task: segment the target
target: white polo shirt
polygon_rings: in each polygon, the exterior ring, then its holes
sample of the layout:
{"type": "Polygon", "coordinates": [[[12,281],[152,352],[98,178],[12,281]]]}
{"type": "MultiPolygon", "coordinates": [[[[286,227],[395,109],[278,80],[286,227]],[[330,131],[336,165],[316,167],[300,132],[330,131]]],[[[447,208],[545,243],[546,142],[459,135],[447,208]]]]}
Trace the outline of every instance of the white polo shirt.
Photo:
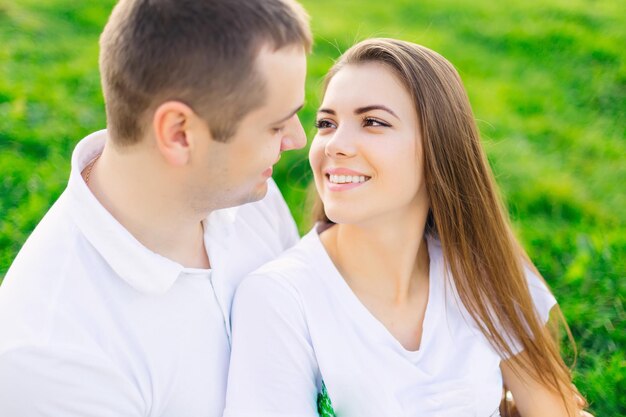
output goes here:
{"type": "MultiPolygon", "coordinates": [[[[226,406],[224,417],[317,417],[316,400],[323,380],[337,417],[480,417],[497,416],[502,393],[501,356],[494,350],[463,308],[451,280],[446,283],[442,250],[437,240],[429,239],[428,246],[430,259],[428,303],[425,314],[420,348],[416,351],[407,351],[357,298],[331,261],[314,228],[300,243],[244,280],[237,290],[232,311],[233,340],[226,406]]],[[[541,320],[546,321],[555,300],[541,280],[527,270],[529,288],[541,320]]]]}
{"type": "Polygon", "coordinates": [[[69,416],[128,417],[148,416],[171,417],[219,417],[223,412],[229,353],[229,314],[232,295],[241,278],[298,241],[298,236],[293,219],[275,184],[271,182],[267,196],[261,201],[234,208],[215,211],[205,221],[205,242],[212,266],[211,270],[186,268],[149,250],[143,246],[102,207],[83,181],[81,171],[104,146],[106,131],[100,131],[89,136],[78,144],[72,158],[72,168],[68,186],[27,240],[8,272],[0,289],[0,417],[69,416]]]}

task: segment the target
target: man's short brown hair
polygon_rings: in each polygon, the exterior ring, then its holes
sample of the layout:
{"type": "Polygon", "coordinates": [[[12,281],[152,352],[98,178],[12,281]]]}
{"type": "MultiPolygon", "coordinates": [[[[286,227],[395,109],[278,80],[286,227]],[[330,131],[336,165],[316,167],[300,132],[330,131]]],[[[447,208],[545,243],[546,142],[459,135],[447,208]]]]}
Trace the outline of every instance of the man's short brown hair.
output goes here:
{"type": "Polygon", "coordinates": [[[110,136],[120,145],[134,144],[144,135],[148,114],[162,102],[173,100],[184,102],[208,123],[214,140],[225,141],[234,134],[241,118],[262,103],[265,97],[263,80],[255,69],[255,59],[261,46],[268,45],[276,50],[289,45],[301,46],[309,52],[312,41],[307,14],[295,0],[119,0],[100,38],[100,68],[110,136]]]}

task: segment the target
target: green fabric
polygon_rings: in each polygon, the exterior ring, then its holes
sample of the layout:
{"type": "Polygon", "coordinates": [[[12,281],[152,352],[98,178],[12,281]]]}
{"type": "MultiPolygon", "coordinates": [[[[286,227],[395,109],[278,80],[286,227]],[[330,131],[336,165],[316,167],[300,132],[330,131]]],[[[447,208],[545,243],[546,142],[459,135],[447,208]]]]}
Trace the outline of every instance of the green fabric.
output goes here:
{"type": "Polygon", "coordinates": [[[334,410],[325,385],[322,380],[322,391],[318,394],[317,399],[317,403],[318,413],[320,417],[337,417],[334,410]]]}

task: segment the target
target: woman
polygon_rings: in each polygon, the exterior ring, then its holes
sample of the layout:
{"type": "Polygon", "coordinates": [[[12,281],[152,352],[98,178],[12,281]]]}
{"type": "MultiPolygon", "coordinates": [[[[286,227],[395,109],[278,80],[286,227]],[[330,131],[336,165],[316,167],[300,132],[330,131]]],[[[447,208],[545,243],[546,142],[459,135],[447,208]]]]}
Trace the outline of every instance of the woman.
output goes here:
{"type": "Polygon", "coordinates": [[[250,276],[238,289],[232,312],[233,342],[225,416],[316,416],[319,392],[322,406],[331,402],[337,417],[420,416],[498,416],[503,384],[510,388],[522,417],[578,415],[568,370],[560,356],[557,344],[545,327],[551,310],[561,317],[555,300],[513,234],[482,149],[469,102],[457,72],[443,57],[424,47],[398,40],[371,39],[351,47],[330,70],[317,122],[318,132],[310,148],[310,161],[323,209],[317,225],[296,247],[250,276]]]}

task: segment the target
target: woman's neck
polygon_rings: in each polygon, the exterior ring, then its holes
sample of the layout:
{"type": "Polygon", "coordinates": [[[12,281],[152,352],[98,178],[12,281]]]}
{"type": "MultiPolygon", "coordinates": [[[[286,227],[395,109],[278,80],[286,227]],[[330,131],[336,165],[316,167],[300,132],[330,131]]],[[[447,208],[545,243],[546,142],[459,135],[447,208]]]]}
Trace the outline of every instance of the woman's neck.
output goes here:
{"type": "Polygon", "coordinates": [[[356,293],[374,294],[395,305],[405,304],[416,290],[419,279],[428,276],[429,266],[428,248],[424,238],[424,232],[428,208],[421,210],[413,210],[402,216],[389,216],[387,221],[370,222],[366,224],[337,224],[322,233],[321,239],[331,258],[346,281],[356,293]]]}

